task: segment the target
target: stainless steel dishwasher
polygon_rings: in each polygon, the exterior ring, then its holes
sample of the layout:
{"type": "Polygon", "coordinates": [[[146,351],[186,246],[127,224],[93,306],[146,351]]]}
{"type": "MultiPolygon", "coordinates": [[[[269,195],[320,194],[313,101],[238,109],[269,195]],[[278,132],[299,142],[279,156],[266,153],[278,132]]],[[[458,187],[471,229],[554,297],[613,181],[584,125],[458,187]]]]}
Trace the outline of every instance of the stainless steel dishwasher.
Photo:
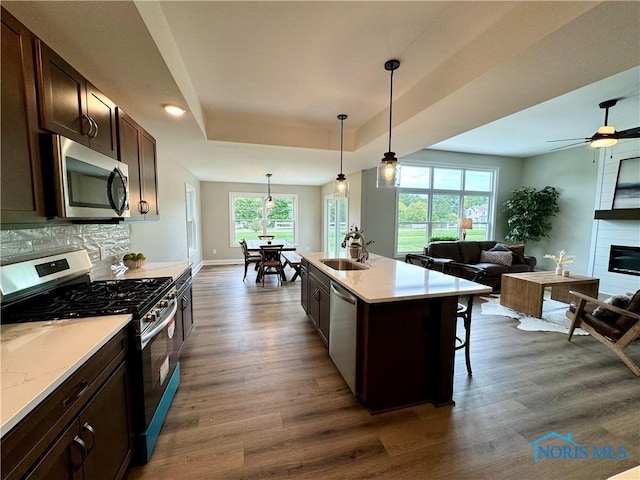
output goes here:
{"type": "Polygon", "coordinates": [[[357,298],[339,285],[332,282],[330,292],[330,315],[329,338],[329,353],[332,360],[342,375],[351,390],[355,395],[356,381],[356,346],[357,324],[357,298]]]}

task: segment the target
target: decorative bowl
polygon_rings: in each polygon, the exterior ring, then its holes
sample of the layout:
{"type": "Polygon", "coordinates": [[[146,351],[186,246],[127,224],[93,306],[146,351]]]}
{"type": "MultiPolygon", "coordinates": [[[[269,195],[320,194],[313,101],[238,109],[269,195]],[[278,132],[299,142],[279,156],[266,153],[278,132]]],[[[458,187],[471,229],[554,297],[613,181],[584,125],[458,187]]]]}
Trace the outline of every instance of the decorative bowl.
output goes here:
{"type": "Polygon", "coordinates": [[[128,268],[133,269],[142,267],[145,263],[145,259],[142,259],[138,260],[124,260],[124,263],[128,268]]]}

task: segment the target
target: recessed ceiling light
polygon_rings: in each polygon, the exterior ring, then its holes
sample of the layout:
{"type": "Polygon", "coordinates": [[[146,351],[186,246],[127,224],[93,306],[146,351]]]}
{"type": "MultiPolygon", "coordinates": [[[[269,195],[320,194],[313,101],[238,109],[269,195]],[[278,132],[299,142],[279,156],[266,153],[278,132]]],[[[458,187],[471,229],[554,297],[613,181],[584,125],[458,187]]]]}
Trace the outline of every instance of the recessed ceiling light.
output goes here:
{"type": "Polygon", "coordinates": [[[186,110],[183,108],[176,105],[170,104],[166,104],[162,106],[170,115],[177,116],[181,116],[185,114],[186,110]]]}

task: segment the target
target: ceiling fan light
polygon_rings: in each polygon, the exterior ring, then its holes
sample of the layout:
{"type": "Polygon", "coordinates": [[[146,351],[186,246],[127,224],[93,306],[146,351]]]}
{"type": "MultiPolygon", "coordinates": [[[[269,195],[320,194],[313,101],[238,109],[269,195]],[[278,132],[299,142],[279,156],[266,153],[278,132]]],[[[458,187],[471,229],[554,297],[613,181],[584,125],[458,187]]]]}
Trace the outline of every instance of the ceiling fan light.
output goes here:
{"type": "Polygon", "coordinates": [[[616,133],[615,126],[611,125],[604,125],[600,127],[599,128],[597,133],[603,135],[611,135],[616,133]]]}
{"type": "Polygon", "coordinates": [[[615,145],[618,141],[618,139],[614,137],[606,136],[597,136],[597,138],[593,138],[590,143],[590,146],[594,148],[602,148],[611,146],[615,145]]]}

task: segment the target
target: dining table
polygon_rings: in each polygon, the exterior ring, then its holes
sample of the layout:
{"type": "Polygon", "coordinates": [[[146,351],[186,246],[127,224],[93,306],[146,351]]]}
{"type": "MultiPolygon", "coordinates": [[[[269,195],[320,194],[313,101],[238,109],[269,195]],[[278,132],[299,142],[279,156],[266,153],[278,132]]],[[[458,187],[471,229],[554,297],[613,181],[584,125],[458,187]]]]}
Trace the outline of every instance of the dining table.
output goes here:
{"type": "Polygon", "coordinates": [[[261,247],[266,246],[282,246],[283,251],[296,251],[296,246],[285,240],[272,239],[272,240],[259,240],[247,240],[247,247],[248,251],[260,251],[261,247]]]}
{"type": "MultiPolygon", "coordinates": [[[[256,240],[246,240],[247,246],[247,250],[257,252],[261,251],[261,247],[282,247],[282,251],[296,251],[296,246],[285,240],[271,239],[272,240],[261,239],[256,240]]],[[[256,284],[262,281],[260,274],[259,275],[260,270],[259,269],[256,278],[256,284]]],[[[286,275],[282,269],[282,281],[287,281],[286,275]]]]}

